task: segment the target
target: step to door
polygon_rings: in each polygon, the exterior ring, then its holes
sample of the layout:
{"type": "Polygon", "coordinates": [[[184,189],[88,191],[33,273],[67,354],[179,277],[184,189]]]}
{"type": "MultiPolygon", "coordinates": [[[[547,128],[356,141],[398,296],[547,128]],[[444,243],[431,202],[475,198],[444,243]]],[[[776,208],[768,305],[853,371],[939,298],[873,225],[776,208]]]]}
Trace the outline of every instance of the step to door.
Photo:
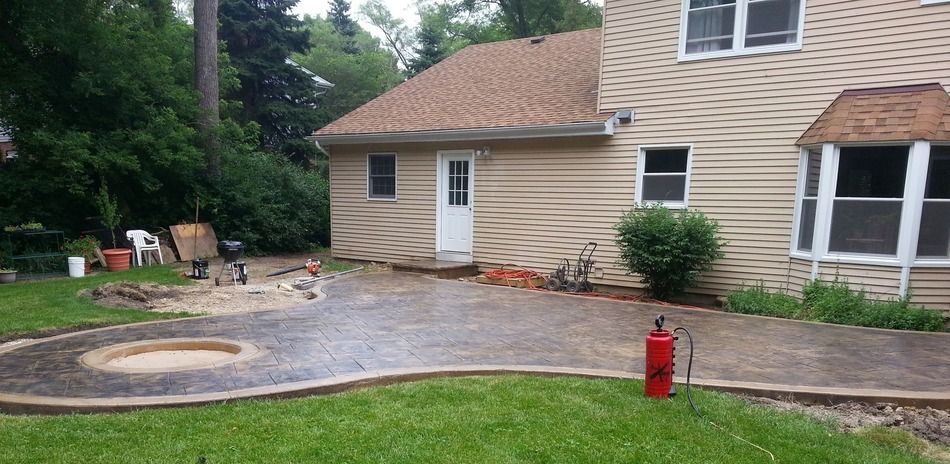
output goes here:
{"type": "Polygon", "coordinates": [[[401,262],[393,263],[393,271],[404,272],[418,273],[435,276],[440,279],[455,279],[477,275],[478,271],[477,266],[471,263],[465,263],[435,260],[413,260],[401,262]]]}

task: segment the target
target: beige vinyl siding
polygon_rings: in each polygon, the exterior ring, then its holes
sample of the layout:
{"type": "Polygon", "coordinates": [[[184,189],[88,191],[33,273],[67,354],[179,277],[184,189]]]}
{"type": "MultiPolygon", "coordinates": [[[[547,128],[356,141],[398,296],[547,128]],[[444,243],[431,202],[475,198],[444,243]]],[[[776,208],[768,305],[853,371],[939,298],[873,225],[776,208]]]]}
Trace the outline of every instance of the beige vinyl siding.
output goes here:
{"type": "MultiPolygon", "coordinates": [[[[921,7],[919,0],[807,0],[803,47],[801,51],[677,63],[681,2],[673,0],[606,0],[600,108],[604,113],[628,108],[636,110],[635,124],[619,127],[610,147],[635,152],[638,144],[693,144],[693,164],[689,207],[701,210],[719,221],[728,242],[726,257],[704,278],[698,292],[721,294],[741,283],[762,280],[774,288],[790,287],[791,292],[810,276],[810,262],[788,259],[800,149],[794,143],[843,89],[937,82],[950,86],[950,4],[921,7]]],[[[852,282],[864,282],[878,296],[896,296],[900,269],[841,265],[838,271],[852,282]]]]}
{"type": "Polygon", "coordinates": [[[790,262],[787,284],[786,288],[790,294],[796,297],[802,297],[801,290],[806,284],[812,280],[812,262],[807,260],[792,258],[790,262]]]}
{"type": "Polygon", "coordinates": [[[405,151],[376,147],[339,147],[332,147],[330,160],[332,249],[334,256],[353,259],[384,261],[394,261],[418,258],[435,258],[435,194],[436,176],[434,154],[412,150],[404,146],[405,151]],[[397,152],[397,201],[367,200],[367,153],[397,152]]]}
{"type": "Polygon", "coordinates": [[[912,295],[913,303],[936,309],[940,309],[950,312],[950,269],[928,268],[916,268],[911,271],[909,287],[912,295]]]}
{"type": "Polygon", "coordinates": [[[901,267],[847,264],[821,263],[819,270],[819,277],[826,281],[832,281],[838,279],[846,282],[852,289],[865,291],[870,298],[881,300],[895,299],[899,297],[901,267]]]}

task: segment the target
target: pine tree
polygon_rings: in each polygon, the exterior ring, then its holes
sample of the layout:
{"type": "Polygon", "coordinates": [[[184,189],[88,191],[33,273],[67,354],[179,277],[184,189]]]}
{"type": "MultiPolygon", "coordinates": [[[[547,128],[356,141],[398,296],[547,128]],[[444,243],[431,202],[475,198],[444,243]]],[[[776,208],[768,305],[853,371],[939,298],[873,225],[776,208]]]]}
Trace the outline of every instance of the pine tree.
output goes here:
{"type": "Polygon", "coordinates": [[[360,50],[356,42],[356,37],[358,29],[358,25],[352,19],[349,14],[350,8],[350,2],[343,0],[332,0],[328,18],[338,34],[346,38],[346,44],[343,51],[348,54],[359,54],[360,50]]]}
{"type": "Polygon", "coordinates": [[[320,92],[312,78],[298,65],[288,60],[292,53],[306,54],[310,48],[308,31],[302,29],[303,23],[289,12],[298,0],[222,0],[220,8],[220,38],[227,43],[227,50],[240,82],[240,88],[226,97],[240,101],[242,105],[234,117],[242,123],[255,122],[260,125],[260,143],[262,148],[283,153],[298,162],[304,163],[316,152],[301,152],[301,140],[319,126],[318,104],[320,92]]]}
{"type": "Polygon", "coordinates": [[[443,39],[441,35],[431,27],[422,26],[417,36],[418,44],[415,50],[415,55],[410,61],[407,71],[410,78],[422,72],[441,61],[445,58],[445,53],[443,49],[443,39]]]}

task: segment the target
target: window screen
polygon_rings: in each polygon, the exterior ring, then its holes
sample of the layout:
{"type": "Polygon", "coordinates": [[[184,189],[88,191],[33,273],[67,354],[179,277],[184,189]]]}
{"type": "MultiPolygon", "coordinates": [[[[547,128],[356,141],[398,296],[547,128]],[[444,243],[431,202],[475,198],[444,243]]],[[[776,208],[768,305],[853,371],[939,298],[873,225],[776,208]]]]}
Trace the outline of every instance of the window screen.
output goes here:
{"type": "Polygon", "coordinates": [[[922,207],[917,253],[917,258],[950,258],[950,146],[932,146],[925,188],[925,195],[922,207]]]}

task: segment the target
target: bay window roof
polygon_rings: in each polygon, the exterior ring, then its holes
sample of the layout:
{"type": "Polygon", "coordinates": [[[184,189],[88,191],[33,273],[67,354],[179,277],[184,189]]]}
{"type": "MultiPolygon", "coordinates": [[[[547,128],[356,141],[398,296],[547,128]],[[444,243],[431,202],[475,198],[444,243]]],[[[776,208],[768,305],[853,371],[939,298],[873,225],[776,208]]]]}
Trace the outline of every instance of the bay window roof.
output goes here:
{"type": "Polygon", "coordinates": [[[825,143],[878,142],[893,142],[918,140],[937,141],[950,141],[950,96],[941,84],[932,84],[869,89],[845,90],[836,99],[799,139],[797,145],[811,145],[825,143]]]}

